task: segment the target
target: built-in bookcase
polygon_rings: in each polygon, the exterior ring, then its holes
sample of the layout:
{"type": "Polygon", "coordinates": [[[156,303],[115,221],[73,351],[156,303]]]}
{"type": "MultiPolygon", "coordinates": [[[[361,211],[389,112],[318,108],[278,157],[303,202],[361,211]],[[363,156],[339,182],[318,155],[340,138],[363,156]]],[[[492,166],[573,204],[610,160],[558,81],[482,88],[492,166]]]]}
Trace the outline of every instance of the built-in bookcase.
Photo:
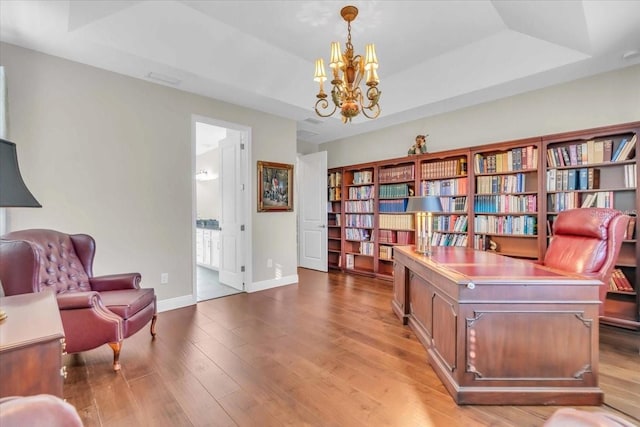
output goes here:
{"type": "Polygon", "coordinates": [[[612,281],[606,284],[609,288],[604,315],[602,322],[614,325],[640,329],[640,309],[638,293],[640,280],[637,268],[640,257],[640,248],[637,240],[638,228],[636,218],[639,207],[637,188],[637,148],[640,123],[633,123],[628,125],[616,126],[549,136],[542,139],[545,152],[544,161],[546,173],[543,187],[546,194],[546,224],[543,242],[546,250],[554,221],[558,213],[567,209],[583,207],[611,207],[630,215],[632,219],[620,251],[612,281]]]}
{"type": "Polygon", "coordinates": [[[328,170],[327,220],[328,250],[328,267],[334,269],[338,269],[342,267],[343,258],[342,249],[343,234],[342,231],[343,220],[342,211],[342,168],[328,170]]]}
{"type": "Polygon", "coordinates": [[[615,277],[622,283],[629,282],[626,290],[613,281],[605,306],[604,323],[640,330],[640,301],[638,295],[640,275],[637,271],[640,249],[637,240],[639,226],[636,220],[639,204],[637,191],[638,167],[637,147],[640,122],[626,124],[452,150],[348,166],[329,171],[329,265],[344,271],[373,275],[383,278],[393,278],[393,247],[415,244],[415,234],[412,214],[405,212],[409,196],[436,195],[440,197],[444,212],[434,215],[433,245],[461,245],[483,250],[492,250],[504,255],[537,261],[543,260],[555,217],[559,212],[573,207],[596,206],[613,207],[634,218],[617,261],[615,277]],[[336,190],[331,183],[332,172],[341,172],[340,201],[331,199],[336,190]]]}
{"type": "Polygon", "coordinates": [[[431,154],[420,160],[419,165],[420,170],[419,195],[424,196],[431,195],[439,197],[443,212],[433,214],[433,230],[431,242],[432,246],[468,246],[469,238],[469,178],[468,174],[469,150],[454,150],[445,152],[431,154]]]}
{"type": "Polygon", "coordinates": [[[373,274],[375,270],[374,249],[375,234],[375,199],[374,166],[360,168],[343,168],[343,174],[345,197],[343,205],[344,209],[344,267],[348,270],[373,274]]]}
{"type": "Polygon", "coordinates": [[[474,217],[473,222],[474,235],[472,244],[474,248],[482,250],[492,250],[505,255],[522,258],[540,259],[541,251],[538,236],[540,219],[539,205],[539,166],[540,138],[530,139],[475,148],[472,153],[475,187],[473,206],[474,217]]]}
{"type": "Polygon", "coordinates": [[[409,245],[414,244],[415,240],[414,214],[406,212],[408,198],[415,195],[416,169],[416,161],[410,158],[403,161],[398,161],[378,164],[377,201],[377,245],[376,254],[377,258],[376,273],[381,276],[393,277],[393,246],[398,245],[409,245]]]}

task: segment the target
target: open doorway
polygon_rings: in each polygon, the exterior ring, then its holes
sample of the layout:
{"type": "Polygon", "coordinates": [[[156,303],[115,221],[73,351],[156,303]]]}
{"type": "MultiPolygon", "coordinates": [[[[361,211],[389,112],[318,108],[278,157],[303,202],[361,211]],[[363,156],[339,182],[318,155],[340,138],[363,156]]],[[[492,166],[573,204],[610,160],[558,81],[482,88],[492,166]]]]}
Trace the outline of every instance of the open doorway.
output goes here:
{"type": "Polygon", "coordinates": [[[194,149],[195,154],[194,165],[195,188],[194,193],[195,239],[194,292],[197,302],[242,292],[244,288],[243,243],[244,237],[239,231],[238,224],[245,224],[243,204],[244,186],[238,186],[237,182],[244,182],[243,152],[249,131],[225,127],[224,123],[204,118],[194,118],[193,131],[195,136],[194,149]]]}

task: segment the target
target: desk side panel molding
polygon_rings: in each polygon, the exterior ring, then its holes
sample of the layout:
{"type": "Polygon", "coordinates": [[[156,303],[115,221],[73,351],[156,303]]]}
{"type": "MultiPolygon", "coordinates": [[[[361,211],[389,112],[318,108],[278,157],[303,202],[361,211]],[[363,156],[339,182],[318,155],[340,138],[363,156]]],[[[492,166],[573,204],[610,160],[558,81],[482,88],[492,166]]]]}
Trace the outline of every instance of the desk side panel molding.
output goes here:
{"type": "Polygon", "coordinates": [[[473,317],[466,318],[466,373],[472,375],[469,379],[473,382],[517,383],[523,386],[542,386],[545,382],[564,383],[568,386],[580,380],[589,386],[595,385],[593,374],[593,350],[591,342],[594,320],[584,319],[582,312],[575,311],[523,310],[507,310],[503,311],[487,310],[474,310],[473,317]],[[499,327],[504,324],[510,325],[513,330],[525,331],[529,325],[528,333],[513,334],[507,329],[499,327]],[[548,347],[572,349],[562,352],[550,352],[548,347]]]}

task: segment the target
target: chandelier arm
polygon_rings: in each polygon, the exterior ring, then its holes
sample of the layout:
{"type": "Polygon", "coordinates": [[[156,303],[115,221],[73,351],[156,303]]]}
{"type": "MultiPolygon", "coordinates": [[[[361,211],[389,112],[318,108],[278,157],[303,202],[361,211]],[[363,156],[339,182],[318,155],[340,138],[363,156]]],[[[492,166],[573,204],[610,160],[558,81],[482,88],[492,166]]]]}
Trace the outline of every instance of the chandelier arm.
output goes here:
{"type": "Polygon", "coordinates": [[[375,104],[377,105],[367,107],[363,107],[362,110],[363,115],[369,119],[374,119],[378,117],[381,111],[380,104],[375,104]],[[372,111],[374,111],[372,115],[367,114],[367,110],[372,111]]]}
{"type": "Polygon", "coordinates": [[[323,110],[328,110],[329,108],[329,104],[327,100],[323,98],[324,99],[318,99],[314,107],[316,114],[321,117],[329,117],[334,114],[338,106],[334,106],[332,111],[331,112],[327,114],[323,114],[319,111],[319,107],[323,110]]]}

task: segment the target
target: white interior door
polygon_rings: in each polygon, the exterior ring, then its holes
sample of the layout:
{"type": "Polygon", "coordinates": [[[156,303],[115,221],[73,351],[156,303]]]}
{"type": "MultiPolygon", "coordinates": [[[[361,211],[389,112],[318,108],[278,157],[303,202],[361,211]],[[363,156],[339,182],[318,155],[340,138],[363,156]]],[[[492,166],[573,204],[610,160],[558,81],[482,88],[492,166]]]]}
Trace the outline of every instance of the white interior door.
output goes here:
{"type": "Polygon", "coordinates": [[[299,220],[299,265],[302,267],[326,272],[328,268],[327,235],[327,153],[325,151],[298,157],[298,176],[299,220]]]}
{"type": "Polygon", "coordinates": [[[243,196],[244,186],[242,182],[241,151],[241,132],[229,130],[228,137],[219,143],[220,155],[220,162],[219,175],[221,202],[220,231],[220,253],[219,282],[239,290],[243,290],[244,280],[244,269],[243,264],[241,223],[244,197],[243,196]]]}

